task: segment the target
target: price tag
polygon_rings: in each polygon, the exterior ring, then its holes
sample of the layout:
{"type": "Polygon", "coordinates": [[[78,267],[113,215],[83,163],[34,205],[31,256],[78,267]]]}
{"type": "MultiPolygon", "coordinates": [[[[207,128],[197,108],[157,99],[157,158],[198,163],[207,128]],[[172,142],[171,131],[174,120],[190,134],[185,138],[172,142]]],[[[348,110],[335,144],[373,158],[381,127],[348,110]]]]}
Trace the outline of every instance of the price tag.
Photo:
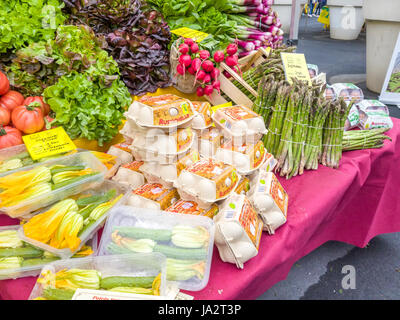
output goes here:
{"type": "Polygon", "coordinates": [[[186,27],[182,27],[171,31],[171,33],[181,36],[185,38],[190,38],[199,43],[205,39],[209,34],[196,30],[191,29],[186,27]]]}
{"type": "Polygon", "coordinates": [[[305,81],[311,86],[312,84],[305,57],[304,54],[296,53],[286,53],[282,52],[281,55],[284,67],[286,79],[291,85],[293,83],[292,78],[295,78],[301,81],[305,81]]]}
{"type": "Polygon", "coordinates": [[[228,102],[226,103],[214,106],[211,107],[212,111],[213,112],[217,111],[219,109],[232,106],[232,102],[228,102]]]}
{"type": "Polygon", "coordinates": [[[55,155],[68,152],[76,149],[76,147],[68,135],[62,127],[57,127],[57,128],[36,133],[28,135],[22,137],[26,147],[30,155],[33,160],[37,160],[45,157],[49,157],[55,155]]]}

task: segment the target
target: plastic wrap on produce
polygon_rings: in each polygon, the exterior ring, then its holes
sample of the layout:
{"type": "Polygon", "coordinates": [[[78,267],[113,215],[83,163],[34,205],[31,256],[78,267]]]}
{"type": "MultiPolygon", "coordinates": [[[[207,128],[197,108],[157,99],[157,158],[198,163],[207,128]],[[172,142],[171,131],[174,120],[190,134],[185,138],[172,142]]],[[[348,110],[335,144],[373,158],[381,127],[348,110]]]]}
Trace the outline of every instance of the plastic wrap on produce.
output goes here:
{"type": "Polygon", "coordinates": [[[237,267],[243,269],[244,263],[254,257],[258,254],[259,246],[263,227],[263,223],[256,211],[246,196],[233,193],[224,203],[219,212],[214,218],[216,228],[215,233],[215,243],[218,249],[222,261],[236,264],[237,267]]]}
{"type": "Polygon", "coordinates": [[[272,172],[261,171],[256,180],[253,180],[248,196],[250,201],[264,222],[264,230],[270,234],[274,234],[276,229],[283,225],[287,220],[288,196],[286,192],[276,177],[272,172]]]}

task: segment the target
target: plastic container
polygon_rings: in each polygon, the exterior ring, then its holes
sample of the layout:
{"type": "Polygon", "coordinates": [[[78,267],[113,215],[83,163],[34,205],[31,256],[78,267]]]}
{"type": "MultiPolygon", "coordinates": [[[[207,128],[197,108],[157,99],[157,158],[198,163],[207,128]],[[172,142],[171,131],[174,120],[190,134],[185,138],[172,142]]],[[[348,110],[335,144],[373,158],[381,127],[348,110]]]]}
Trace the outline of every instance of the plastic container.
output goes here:
{"type": "Polygon", "coordinates": [[[264,223],[264,230],[270,234],[274,234],[276,229],[283,225],[287,221],[288,195],[276,177],[272,172],[268,172],[262,171],[259,175],[252,183],[248,196],[249,199],[253,206],[257,211],[264,223]]]}
{"type": "Polygon", "coordinates": [[[188,214],[204,216],[208,217],[212,219],[219,211],[219,208],[217,204],[212,204],[209,208],[205,209],[199,207],[199,206],[196,202],[192,201],[186,201],[181,199],[176,202],[165,210],[167,212],[172,212],[184,214],[188,214]]]}
{"type": "MultiPolygon", "coordinates": [[[[102,227],[110,212],[112,208],[106,212],[80,235],[81,242],[78,248],[74,251],[72,251],[68,248],[58,249],[46,244],[31,238],[25,236],[22,226],[19,230],[19,235],[24,241],[44,250],[49,252],[64,259],[67,259],[74,255],[83,246],[85,242],[92,238],[97,231],[102,227]]],[[[114,207],[126,203],[130,190],[112,181],[106,180],[103,183],[95,188],[92,188],[81,193],[79,196],[90,195],[99,195],[103,194],[112,189],[116,189],[116,197],[121,194],[125,194],[114,204],[114,207]]],[[[49,208],[46,208],[37,213],[45,212],[49,208]]]]}
{"type": "MultiPolygon", "coordinates": [[[[17,218],[28,214],[34,211],[66,198],[72,195],[77,194],[83,191],[97,186],[102,183],[107,173],[107,168],[90,152],[80,152],[75,154],[54,159],[16,170],[14,172],[26,171],[39,166],[43,166],[50,167],[56,165],[60,165],[73,166],[82,165],[86,168],[91,168],[94,172],[98,172],[98,174],[85,178],[52,191],[47,194],[42,194],[36,197],[21,202],[17,205],[8,207],[0,207],[0,212],[3,212],[13,218],[17,218]]],[[[2,173],[1,177],[7,176],[10,173],[2,173]]]]}
{"type": "Polygon", "coordinates": [[[212,118],[216,126],[222,130],[226,138],[231,138],[235,144],[241,145],[245,143],[257,143],[267,131],[263,118],[250,109],[244,106],[235,105],[235,106],[220,108],[213,113],[212,118]]]}
{"type": "Polygon", "coordinates": [[[390,117],[388,107],[384,104],[377,100],[364,100],[359,103],[356,106],[359,112],[359,127],[362,129],[370,129],[385,128],[389,129],[393,128],[393,123],[390,117]]]}
{"type": "Polygon", "coordinates": [[[211,104],[208,102],[196,101],[192,101],[193,106],[197,113],[194,117],[192,123],[192,127],[193,129],[202,130],[208,128],[212,125],[213,121],[211,117],[212,113],[211,104]]]}
{"type": "Polygon", "coordinates": [[[141,168],[144,163],[143,161],[133,161],[133,162],[120,166],[117,172],[113,178],[112,176],[112,180],[124,186],[129,188],[134,189],[145,183],[145,178],[142,172],[141,173],[141,168]]]}
{"type": "Polygon", "coordinates": [[[262,221],[246,196],[233,193],[222,205],[218,214],[214,217],[215,227],[215,243],[218,249],[222,261],[235,264],[238,268],[243,269],[244,263],[257,255],[259,247],[263,226],[262,221]]]}
{"type": "Polygon", "coordinates": [[[133,102],[126,113],[127,118],[135,121],[140,126],[155,128],[159,127],[162,128],[168,128],[180,126],[192,120],[196,113],[190,100],[186,99],[170,94],[155,96],[147,96],[133,102]]]}
{"type": "Polygon", "coordinates": [[[159,210],[164,210],[181,198],[175,188],[168,188],[159,183],[147,183],[132,191],[128,196],[127,205],[139,208],[145,208],[159,210]]]}
{"type": "MultiPolygon", "coordinates": [[[[203,201],[210,202],[215,202],[225,198],[235,189],[240,179],[236,169],[232,166],[212,159],[202,159],[183,170],[176,181],[176,186],[179,190],[198,198],[203,201]]],[[[184,199],[188,201],[193,199],[184,199]]]]}
{"type": "Polygon", "coordinates": [[[229,140],[224,143],[217,150],[215,157],[215,159],[234,166],[241,175],[249,175],[260,167],[265,159],[265,155],[266,151],[264,145],[262,141],[260,141],[255,144],[252,143],[240,145],[235,145],[232,140],[229,140]]]}
{"type": "Polygon", "coordinates": [[[208,158],[212,158],[214,157],[216,153],[218,148],[223,144],[224,138],[220,130],[214,127],[211,127],[201,132],[198,136],[199,136],[198,141],[198,149],[201,156],[208,158]]]}
{"type": "Polygon", "coordinates": [[[240,194],[246,195],[247,193],[250,189],[250,182],[249,178],[246,177],[242,177],[238,185],[235,190],[235,193],[240,194]]]}
{"type": "Polygon", "coordinates": [[[307,64],[308,69],[310,76],[311,79],[315,78],[319,73],[319,69],[317,65],[313,64],[307,64]]]}
{"type": "MultiPolygon", "coordinates": [[[[168,212],[163,212],[156,210],[142,209],[124,206],[114,208],[105,226],[99,248],[99,255],[103,255],[112,254],[109,244],[113,242],[113,233],[121,227],[129,227],[144,228],[152,230],[157,229],[166,230],[167,236],[166,238],[155,240],[157,244],[161,244],[175,249],[176,247],[167,235],[177,226],[198,227],[205,228],[208,234],[208,239],[205,244],[201,249],[205,254],[204,258],[198,258],[194,260],[203,262],[204,272],[201,279],[195,276],[184,280],[174,280],[168,275],[173,271],[170,267],[170,259],[182,260],[182,258],[172,258],[169,253],[167,257],[167,280],[177,285],[180,289],[192,291],[198,291],[203,289],[208,283],[212,257],[214,240],[214,224],[213,220],[206,217],[193,215],[168,212]]],[[[135,239],[141,239],[142,236],[137,235],[135,239]]],[[[185,260],[189,260],[190,256],[185,256],[185,260]]],[[[190,251],[192,256],[194,251],[190,251]]],[[[154,247],[153,251],[158,249],[154,247]]],[[[153,232],[151,235],[157,234],[153,232]]]]}
{"type": "MultiPolygon", "coordinates": [[[[113,276],[156,276],[161,273],[160,297],[166,295],[166,267],[165,258],[163,255],[155,253],[131,253],[129,254],[124,254],[105,256],[99,256],[65,260],[56,261],[49,264],[44,267],[41,272],[40,278],[42,278],[45,273],[49,271],[53,273],[66,269],[72,269],[97,270],[102,278],[113,276]]],[[[29,300],[32,300],[41,296],[42,296],[44,285],[37,281],[30,295],[29,300]]],[[[54,283],[50,282],[48,285],[53,287],[54,283]]],[[[143,299],[145,299],[145,295],[143,295],[143,299]]]]}
{"type": "Polygon", "coordinates": [[[351,83],[337,83],[330,86],[332,87],[337,98],[342,97],[343,97],[346,102],[350,102],[350,101],[354,100],[355,103],[362,101],[364,99],[364,95],[362,90],[358,87],[355,85],[351,83]]]}
{"type": "Polygon", "coordinates": [[[132,162],[134,160],[129,147],[130,145],[125,142],[117,144],[111,146],[107,152],[107,153],[115,156],[119,159],[121,164],[124,164],[132,162]]]}
{"type": "Polygon", "coordinates": [[[360,120],[359,115],[359,111],[356,105],[354,104],[350,109],[348,116],[345,122],[344,129],[344,131],[346,131],[350,130],[359,126],[360,120]]]}
{"type": "Polygon", "coordinates": [[[333,101],[337,99],[337,97],[334,90],[331,86],[327,85],[325,91],[324,95],[325,99],[333,101]]]}
{"type": "MultiPolygon", "coordinates": [[[[39,275],[42,268],[49,262],[43,261],[43,263],[28,266],[24,266],[19,268],[7,269],[0,269],[0,280],[14,279],[31,276],[35,276],[39,275]]],[[[91,256],[96,254],[96,252],[98,249],[98,237],[96,233],[93,237],[84,244],[91,247],[93,252],[91,256]]],[[[18,236],[18,231],[21,227],[18,225],[8,226],[0,227],[0,233],[4,231],[12,230],[16,231],[18,236]]],[[[70,258],[75,259],[74,256],[70,258]]],[[[22,243],[24,241],[21,239],[22,243]]],[[[59,259],[61,258],[56,258],[59,259]]]]}
{"type": "Polygon", "coordinates": [[[183,169],[184,169],[196,162],[200,160],[200,156],[197,150],[191,150],[189,153],[180,159],[176,163],[166,164],[160,164],[157,162],[148,162],[144,163],[141,169],[144,174],[146,178],[149,182],[154,182],[163,184],[163,186],[170,188],[172,187],[183,169]]]}

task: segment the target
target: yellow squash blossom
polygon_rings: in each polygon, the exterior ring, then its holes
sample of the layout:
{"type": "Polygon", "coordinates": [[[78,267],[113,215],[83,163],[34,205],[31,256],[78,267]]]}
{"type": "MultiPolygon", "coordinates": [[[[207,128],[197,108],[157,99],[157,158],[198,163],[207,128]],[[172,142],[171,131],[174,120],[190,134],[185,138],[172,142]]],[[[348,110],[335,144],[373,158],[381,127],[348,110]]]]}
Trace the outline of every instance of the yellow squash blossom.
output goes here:
{"type": "Polygon", "coordinates": [[[23,192],[24,193],[5,196],[5,192],[1,193],[0,196],[1,203],[0,205],[4,207],[9,207],[17,205],[21,202],[30,199],[36,198],[42,195],[47,194],[48,194],[52,191],[51,184],[47,182],[43,182],[38,184],[37,184],[23,190],[23,192]]]}
{"type": "Polygon", "coordinates": [[[86,169],[74,171],[65,171],[57,173],[55,173],[52,177],[53,183],[56,184],[72,179],[78,177],[86,175],[93,173],[93,171],[90,167],[86,169]]]}
{"type": "Polygon", "coordinates": [[[75,269],[71,269],[67,270],[65,269],[56,273],[54,283],[55,288],[62,289],[75,289],[79,288],[88,289],[92,289],[96,290],[100,288],[100,278],[101,280],[100,274],[97,270],[75,269]]]}
{"type": "Polygon", "coordinates": [[[80,240],[77,235],[83,226],[83,217],[75,211],[68,211],[64,216],[56,232],[54,237],[50,240],[50,246],[57,248],[61,248],[70,247],[71,251],[75,251],[80,244],[80,240]]]}

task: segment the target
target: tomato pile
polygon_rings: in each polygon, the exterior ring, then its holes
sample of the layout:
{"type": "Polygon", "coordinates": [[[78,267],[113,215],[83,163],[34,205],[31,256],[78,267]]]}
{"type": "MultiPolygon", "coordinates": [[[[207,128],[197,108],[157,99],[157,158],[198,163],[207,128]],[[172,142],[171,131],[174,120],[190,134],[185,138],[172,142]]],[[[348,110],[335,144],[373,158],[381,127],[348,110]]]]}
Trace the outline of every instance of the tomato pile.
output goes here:
{"type": "Polygon", "coordinates": [[[46,121],[51,122],[52,119],[48,116],[50,109],[49,105],[45,103],[42,97],[38,96],[33,96],[25,98],[22,94],[16,91],[10,90],[10,83],[6,76],[0,71],[0,149],[16,145],[23,144],[22,135],[35,133],[44,130],[46,121]]]}

